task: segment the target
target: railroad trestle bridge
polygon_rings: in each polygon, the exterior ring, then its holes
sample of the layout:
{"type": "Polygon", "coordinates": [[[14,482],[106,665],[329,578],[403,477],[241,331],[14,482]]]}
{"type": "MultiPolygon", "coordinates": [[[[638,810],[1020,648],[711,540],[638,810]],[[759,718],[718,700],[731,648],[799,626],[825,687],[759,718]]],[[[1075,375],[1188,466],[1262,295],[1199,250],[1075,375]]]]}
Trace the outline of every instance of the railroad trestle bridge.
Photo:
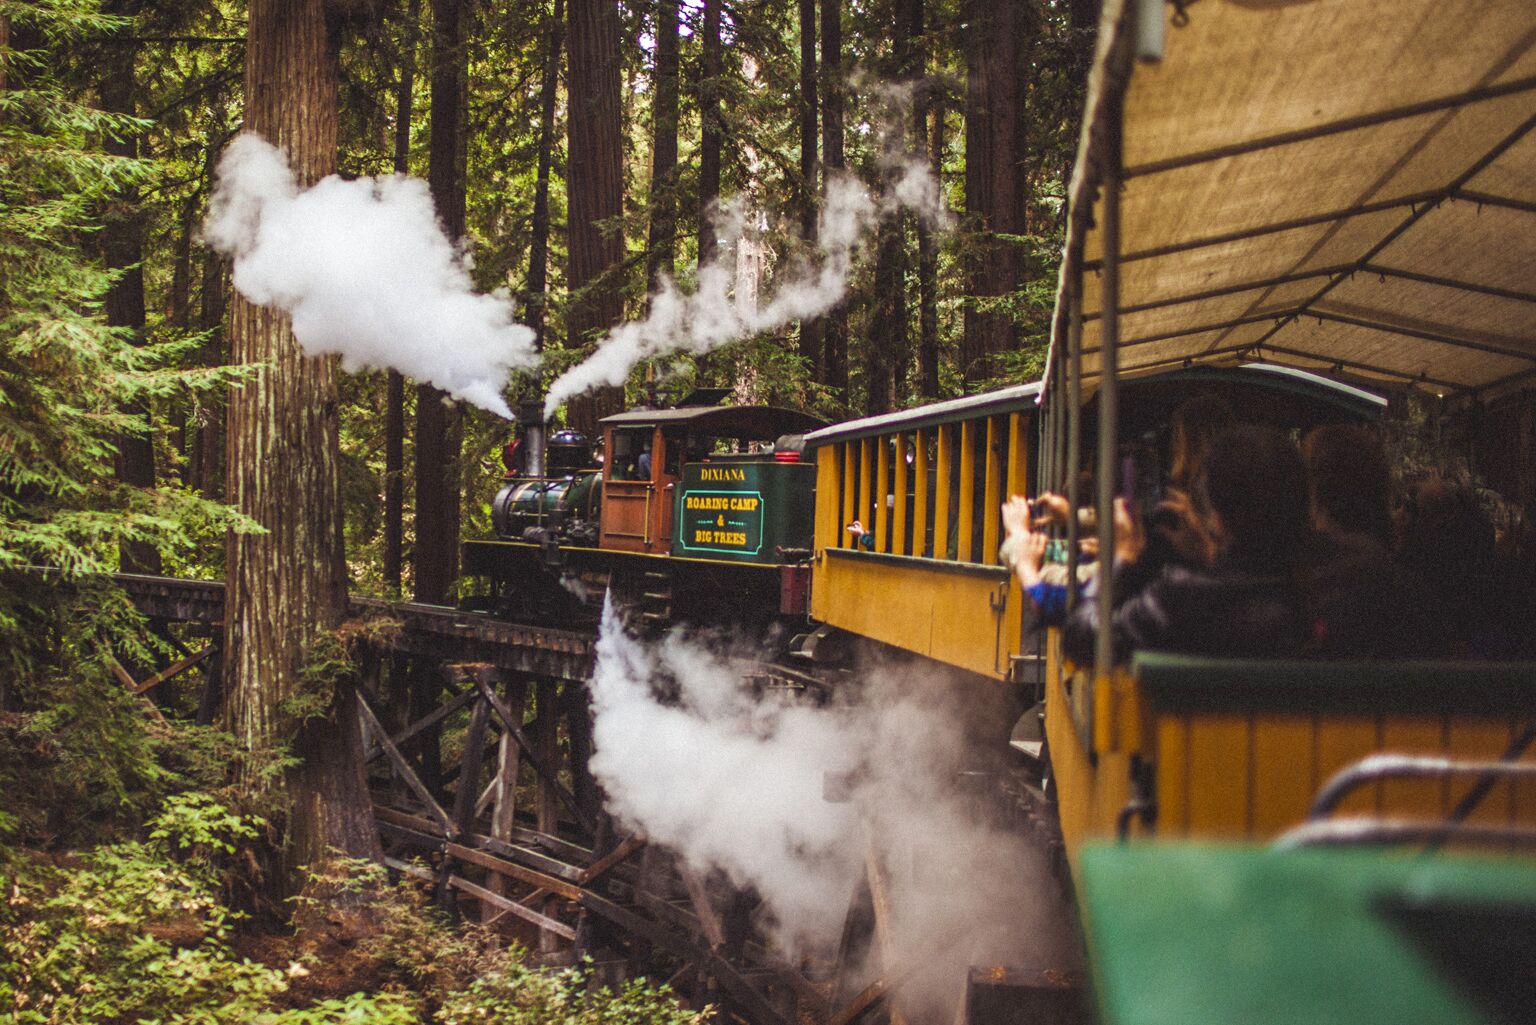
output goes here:
{"type": "MultiPolygon", "coordinates": [[[[888,963],[872,978],[856,978],[841,965],[790,964],[751,934],[752,900],[718,877],[704,876],[641,835],[621,835],[602,810],[600,794],[587,766],[592,744],[587,692],[596,642],[596,632],[510,622],[488,614],[426,604],[351,598],[349,619],[394,621],[392,629],[365,631],[360,671],[355,681],[375,812],[387,866],[431,885],[444,908],[516,935],[552,965],[592,958],[607,981],[639,972],[665,980],[699,1006],[710,1002],[750,1025],[847,1025],[889,1007],[890,993],[917,965],[888,963]]],[[[204,675],[198,719],[213,722],[221,699],[220,647],[224,604],[223,582],[122,574],[115,580],[154,625],[185,624],[179,661],[142,679],[114,664],[125,686],[143,696],[156,716],[152,690],[195,667],[204,675]]],[[[878,872],[849,911],[869,922],[890,913],[878,872]]]]}

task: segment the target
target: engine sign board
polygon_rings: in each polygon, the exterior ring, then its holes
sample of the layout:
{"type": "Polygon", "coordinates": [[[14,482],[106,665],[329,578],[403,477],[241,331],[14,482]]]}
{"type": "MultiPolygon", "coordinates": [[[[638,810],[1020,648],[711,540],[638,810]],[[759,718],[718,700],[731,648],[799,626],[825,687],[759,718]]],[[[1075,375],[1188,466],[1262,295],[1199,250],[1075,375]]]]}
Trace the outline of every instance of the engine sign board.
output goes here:
{"type": "Polygon", "coordinates": [[[678,539],[682,548],[688,551],[748,555],[755,555],[761,550],[763,541],[763,499],[759,491],[727,491],[691,489],[683,491],[680,501],[682,516],[678,539]]]}

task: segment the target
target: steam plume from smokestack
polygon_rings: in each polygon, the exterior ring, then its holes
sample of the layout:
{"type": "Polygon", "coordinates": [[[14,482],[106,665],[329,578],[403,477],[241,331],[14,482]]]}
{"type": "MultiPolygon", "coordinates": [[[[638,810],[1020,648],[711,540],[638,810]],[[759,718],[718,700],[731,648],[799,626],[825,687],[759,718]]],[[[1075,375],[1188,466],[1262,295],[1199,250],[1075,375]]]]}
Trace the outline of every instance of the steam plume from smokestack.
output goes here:
{"type": "Polygon", "coordinates": [[[237,136],[220,162],[204,236],[214,249],[234,259],[233,284],[247,299],[259,305],[279,308],[291,315],[295,338],[310,355],[339,354],[346,370],[391,367],[419,381],[429,382],[453,396],[510,419],[511,413],[501,393],[510,371],[531,367],[537,362],[532,329],[514,322],[507,298],[475,293],[468,275],[468,258],[442,233],[425,182],[400,175],[346,181],[333,175],[301,191],[281,152],[254,133],[237,136]]]}
{"type": "MultiPolygon", "coordinates": [[[[717,251],[699,269],[697,290],[685,295],[671,279],[664,279],[651,299],[648,317],[615,327],[592,355],[554,380],[546,399],[545,418],[571,397],[602,385],[621,385],[632,368],[643,359],[672,352],[704,353],[733,341],[779,328],[793,321],[825,315],[841,301],[847,290],[858,243],[882,217],[909,208],[934,224],[946,221],[938,182],[920,160],[893,155],[886,159],[889,186],[874,196],[855,178],[847,174],[830,180],[818,222],[819,263],[800,260],[779,277],[767,302],[731,294],[735,270],[717,251]]],[[[721,210],[722,236],[729,239],[742,217],[728,204],[721,210]]]]}

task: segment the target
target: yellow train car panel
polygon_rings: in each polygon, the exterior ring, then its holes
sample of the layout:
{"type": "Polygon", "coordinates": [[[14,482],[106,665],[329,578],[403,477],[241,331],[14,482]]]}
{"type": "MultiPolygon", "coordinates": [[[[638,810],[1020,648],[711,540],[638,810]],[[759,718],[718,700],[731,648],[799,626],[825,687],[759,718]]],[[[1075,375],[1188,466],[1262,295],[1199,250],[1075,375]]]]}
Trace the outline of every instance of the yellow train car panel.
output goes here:
{"type": "MultiPolygon", "coordinates": [[[[1157,836],[1205,839],[1266,841],[1304,822],[1314,796],[1336,773],[1377,752],[1445,756],[1465,761],[1500,759],[1530,722],[1536,679],[1529,667],[1446,663],[1346,663],[1236,662],[1150,654],[1139,659],[1135,676],[1122,671],[1095,681],[1090,730],[1071,711],[1084,706],[1082,695],[1069,694],[1055,659],[1047,667],[1047,735],[1059,788],[1060,819],[1070,855],[1083,839],[1113,837],[1123,804],[1116,805],[1106,796],[1129,793],[1126,762],[1133,754],[1151,766],[1158,813],[1157,836]],[[1114,707],[1127,701],[1140,706],[1134,715],[1114,707]]],[[[1393,780],[1361,787],[1342,802],[1335,814],[1441,821],[1470,790],[1472,783],[1393,780]]],[[[1497,784],[1467,820],[1483,824],[1536,826],[1536,793],[1504,783],[1497,784]]]]}
{"type": "Polygon", "coordinates": [[[1001,525],[1000,514],[1003,480],[1003,447],[1006,441],[1002,418],[989,416],[986,421],[986,449],[984,497],[980,513],[983,517],[982,546],[977,561],[990,565],[998,564],[999,533],[1001,525]]]}
{"type": "Polygon", "coordinates": [[[949,558],[947,546],[952,513],[949,482],[954,471],[952,438],[955,429],[949,425],[943,425],[938,428],[936,456],[935,507],[933,537],[933,557],[937,559],[949,558]]]}
{"type": "Polygon", "coordinates": [[[959,497],[957,514],[958,526],[955,560],[962,562],[974,562],[973,539],[976,511],[974,500],[977,464],[975,447],[977,423],[968,419],[961,424],[958,465],[959,469],[959,497]]]}
{"type": "Polygon", "coordinates": [[[892,511],[892,539],[890,551],[899,555],[913,555],[908,536],[908,501],[910,496],[908,466],[908,443],[905,435],[898,433],[895,437],[893,456],[893,485],[894,505],[892,511]]]}
{"type": "Polygon", "coordinates": [[[930,490],[928,477],[929,465],[928,447],[931,433],[920,428],[916,433],[913,466],[914,490],[911,555],[932,555],[925,550],[929,515],[930,490]]]}

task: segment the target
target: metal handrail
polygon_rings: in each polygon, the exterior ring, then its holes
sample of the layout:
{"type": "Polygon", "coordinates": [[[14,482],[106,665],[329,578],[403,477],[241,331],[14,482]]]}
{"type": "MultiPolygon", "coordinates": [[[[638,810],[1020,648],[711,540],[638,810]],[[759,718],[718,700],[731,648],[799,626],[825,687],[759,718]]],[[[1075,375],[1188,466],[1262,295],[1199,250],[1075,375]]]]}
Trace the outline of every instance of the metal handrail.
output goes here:
{"type": "Polygon", "coordinates": [[[1308,812],[1307,822],[1314,822],[1330,815],[1348,794],[1363,786],[1392,779],[1447,779],[1459,776],[1475,776],[1487,778],[1495,782],[1505,779],[1536,780],[1536,763],[1507,761],[1462,761],[1444,757],[1389,754],[1379,754],[1369,756],[1335,774],[1318,794],[1308,812]]]}
{"type": "Polygon", "coordinates": [[[1273,844],[1275,850],[1292,850],[1320,846],[1372,844],[1393,845],[1416,843],[1432,843],[1450,839],[1477,844],[1536,849],[1536,830],[1511,827],[1429,821],[1411,821],[1353,818],[1337,820],[1310,821],[1281,835],[1273,844]]]}

